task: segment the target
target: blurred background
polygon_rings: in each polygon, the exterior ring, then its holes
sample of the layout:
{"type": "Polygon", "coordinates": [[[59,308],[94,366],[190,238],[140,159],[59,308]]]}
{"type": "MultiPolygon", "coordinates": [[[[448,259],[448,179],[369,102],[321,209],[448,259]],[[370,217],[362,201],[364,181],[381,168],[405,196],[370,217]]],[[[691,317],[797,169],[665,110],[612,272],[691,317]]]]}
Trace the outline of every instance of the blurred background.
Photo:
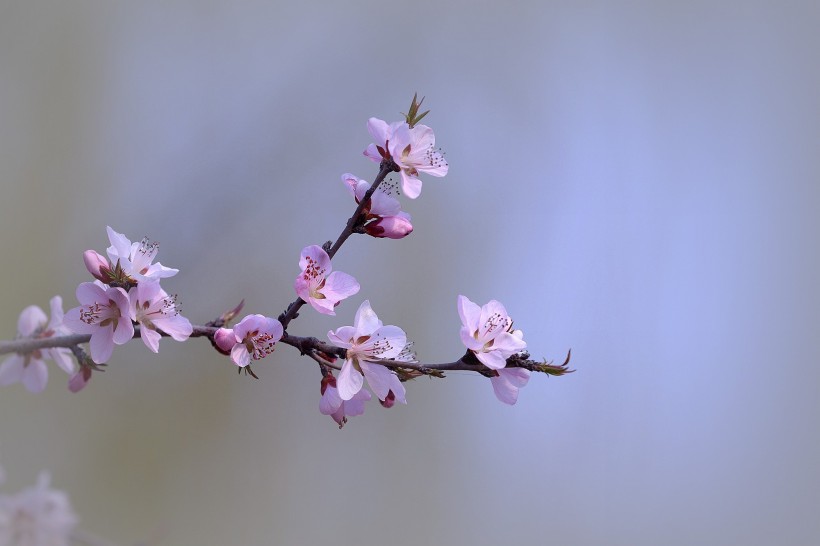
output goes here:
{"type": "Polygon", "coordinates": [[[327,318],[306,308],[290,332],[317,336],[351,322],[357,306],[367,298],[385,323],[403,326],[424,361],[450,360],[461,354],[456,297],[503,301],[536,356],[560,362],[572,347],[575,374],[562,378],[533,377],[513,408],[498,403],[486,378],[462,373],[408,383],[408,405],[385,410],[375,403],[341,430],[318,411],[320,374],[313,363],[285,345],[255,367],[260,380],[243,377],[204,340],[162,341],[158,356],[136,341],[116,350],[108,368],[75,396],[55,366],[46,393],[31,396],[20,384],[0,390],[0,461],[8,473],[7,492],[33,483],[39,470],[50,469],[55,487],[69,491],[84,530],[127,545],[397,544],[555,544],[568,545],[811,544],[820,540],[820,383],[818,206],[820,202],[820,6],[815,2],[294,2],[168,0],[137,2],[0,0],[0,340],[14,337],[19,310],[60,293],[71,309],[76,285],[88,279],[81,252],[107,248],[106,224],[136,240],[145,235],[161,243],[159,261],[181,272],[163,283],[194,323],[204,323],[246,298],[246,311],[277,316],[292,299],[301,247],[336,237],[354,206],[339,177],[347,171],[372,180],[378,168],[363,157],[368,116],[397,120],[417,90],[451,166],[447,178],[425,177],[421,198],[404,201],[417,230],[401,242],[357,237],[343,247],[334,266],[357,277],[363,290],[327,318]]]}

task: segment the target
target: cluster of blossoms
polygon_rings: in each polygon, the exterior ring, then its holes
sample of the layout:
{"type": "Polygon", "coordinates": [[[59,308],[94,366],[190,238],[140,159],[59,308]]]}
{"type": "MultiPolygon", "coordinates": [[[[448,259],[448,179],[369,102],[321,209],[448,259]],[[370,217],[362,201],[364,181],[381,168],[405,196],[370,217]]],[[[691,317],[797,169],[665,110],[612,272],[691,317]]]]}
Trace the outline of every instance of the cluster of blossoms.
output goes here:
{"type": "Polygon", "coordinates": [[[43,359],[49,358],[70,375],[69,389],[74,392],[81,390],[87,383],[94,368],[108,361],[115,345],[122,345],[134,337],[136,324],[140,327],[140,337],[148,348],[155,353],[159,351],[159,341],[163,333],[179,341],[187,340],[193,330],[189,320],[180,315],[176,296],[171,296],[160,287],[160,279],[174,276],[178,271],[153,262],[159,246],[145,239],[134,243],[108,226],[107,231],[111,246],[107,250],[107,258],[92,250],[86,251],[83,256],[85,264],[95,281],[81,283],[75,292],[80,305],[63,314],[61,297],[55,296],[51,301],[51,320],[47,321],[45,314],[39,307],[31,306],[23,310],[18,321],[18,339],[38,339],[71,334],[90,334],[90,362],[78,356],[79,365],[73,362],[69,348],[38,349],[24,354],[16,353],[6,359],[0,366],[0,385],[22,382],[30,392],[40,392],[46,387],[48,371],[43,359]]]}
{"type": "MultiPolygon", "coordinates": [[[[66,492],[50,489],[50,479],[48,473],[42,473],[35,486],[26,488],[15,494],[0,494],[0,546],[66,546],[70,544],[71,534],[77,524],[77,518],[72,508],[66,492]]],[[[2,467],[0,469],[0,486],[3,482],[2,467]]]]}
{"type": "MultiPolygon", "coordinates": [[[[427,366],[419,364],[404,331],[396,325],[384,325],[366,299],[358,308],[352,326],[343,326],[328,332],[329,345],[314,338],[289,336],[286,328],[304,304],[318,312],[333,317],[342,301],[360,292],[360,285],[353,276],[333,269],[331,261],[339,247],[354,232],[380,238],[401,239],[414,231],[410,215],[403,211],[398,195],[416,199],[421,191],[420,172],[443,178],[450,167],[437,147],[432,129],[418,122],[428,113],[418,113],[420,104],[415,97],[404,120],[390,123],[372,117],[366,125],[374,141],[365,148],[364,156],[380,164],[380,174],[372,184],[347,172],[341,178],[358,207],[335,244],[305,246],[298,262],[300,271],[293,284],[297,298],[277,319],[259,314],[247,315],[233,327],[227,327],[242,306],[197,329],[196,335],[209,337],[217,350],[228,356],[237,367],[256,377],[250,365],[272,353],[278,341],[292,345],[318,362],[322,373],[320,411],[343,426],[348,417],[363,414],[366,403],[376,397],[385,408],[407,403],[403,381],[424,374],[441,376],[441,369],[470,369],[489,377],[497,399],[514,405],[531,372],[521,364],[528,358],[522,330],[515,330],[504,306],[493,299],[482,307],[463,296],[458,296],[458,311],[462,324],[460,335],[467,352],[457,363],[427,366]],[[400,173],[400,184],[386,178],[391,171],[400,173]]],[[[176,296],[169,296],[160,286],[160,281],[179,272],[154,262],[159,246],[145,239],[134,243],[108,226],[109,245],[105,256],[91,249],[84,253],[84,264],[95,280],[80,284],[75,292],[80,305],[63,314],[60,296],[51,299],[51,320],[36,305],[25,308],[18,322],[18,339],[35,341],[74,333],[89,336],[90,360],[78,346],[19,350],[0,364],[0,385],[21,382],[34,393],[44,389],[49,374],[44,359],[52,359],[70,376],[69,387],[74,393],[86,386],[92,371],[109,360],[115,345],[122,345],[138,334],[149,349],[157,353],[163,334],[183,342],[195,331],[190,321],[180,315],[176,296]]],[[[557,376],[567,371],[562,366],[552,370],[557,376]]],[[[528,362],[529,369],[546,371],[528,362]]]]}
{"type": "MultiPolygon", "coordinates": [[[[103,364],[111,357],[114,345],[122,345],[134,337],[135,325],[140,326],[140,337],[148,348],[155,353],[159,351],[159,341],[163,332],[178,341],[185,341],[192,334],[192,326],[189,320],[180,315],[177,297],[170,295],[160,287],[160,280],[176,275],[179,271],[153,262],[158,252],[158,244],[144,238],[139,242],[134,242],[107,226],[110,245],[106,250],[108,258],[92,250],[84,252],[84,263],[96,281],[81,283],[76,290],[76,296],[81,305],[66,312],[64,323],[69,330],[79,334],[90,334],[90,354],[94,364],[103,364]]],[[[87,382],[91,367],[84,367],[82,378],[87,382]]],[[[78,385],[81,389],[85,382],[78,380],[78,385]]]]}

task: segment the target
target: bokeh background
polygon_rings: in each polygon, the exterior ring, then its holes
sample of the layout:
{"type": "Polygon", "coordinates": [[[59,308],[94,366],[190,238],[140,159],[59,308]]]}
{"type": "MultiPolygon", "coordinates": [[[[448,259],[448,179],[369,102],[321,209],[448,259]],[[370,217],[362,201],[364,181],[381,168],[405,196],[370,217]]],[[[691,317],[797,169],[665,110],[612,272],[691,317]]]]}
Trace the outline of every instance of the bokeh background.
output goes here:
{"type": "Polygon", "coordinates": [[[143,2],[0,0],[0,338],[13,338],[19,310],[60,293],[70,309],[76,284],[87,279],[80,253],[108,246],[104,226],[161,242],[159,260],[182,271],[163,285],[180,296],[186,316],[202,324],[246,298],[246,311],[277,315],[292,298],[300,248],[336,237],[353,205],[339,178],[346,170],[371,179],[377,168],[363,157],[368,116],[397,119],[417,90],[432,110],[427,119],[452,166],[446,179],[425,178],[421,198],[405,202],[417,230],[401,242],[358,237],[346,244],[334,264],[357,277],[364,288],[329,318],[305,311],[290,331],[314,336],[348,323],[366,297],[386,323],[403,326],[426,361],[443,361],[461,354],[456,296],[504,302],[535,356],[561,361],[571,347],[576,374],[563,378],[534,377],[514,408],[496,402],[488,380],[466,373],[408,384],[408,405],[386,411],[375,404],[341,430],[318,412],[319,374],[312,362],[285,346],[256,367],[260,380],[242,377],[201,339],[182,344],[165,339],[157,356],[137,341],[115,351],[110,367],[77,396],[65,390],[65,377],[55,367],[46,393],[34,396],[19,385],[0,390],[0,456],[10,492],[33,482],[40,469],[51,470],[54,485],[69,492],[84,529],[121,545],[414,544],[557,544],[566,545],[813,544],[820,540],[820,386],[818,206],[820,202],[820,5],[815,2],[257,2],[163,0],[143,2]]]}

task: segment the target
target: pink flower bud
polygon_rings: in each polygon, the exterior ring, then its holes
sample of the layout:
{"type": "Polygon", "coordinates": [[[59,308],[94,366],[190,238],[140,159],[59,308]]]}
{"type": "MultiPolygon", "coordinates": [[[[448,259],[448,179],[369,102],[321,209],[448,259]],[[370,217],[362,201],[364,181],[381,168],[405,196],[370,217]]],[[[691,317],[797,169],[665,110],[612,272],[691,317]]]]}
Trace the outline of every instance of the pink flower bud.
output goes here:
{"type": "Polygon", "coordinates": [[[86,250],[83,255],[83,259],[88,271],[97,279],[105,283],[111,282],[111,278],[105,273],[110,272],[108,260],[94,250],[86,250]]]}
{"type": "Polygon", "coordinates": [[[390,390],[384,400],[381,400],[380,402],[382,406],[389,409],[394,406],[396,399],[394,392],[390,390]]]}
{"type": "Polygon", "coordinates": [[[92,369],[87,366],[82,366],[80,370],[69,379],[68,386],[69,390],[73,393],[77,393],[85,387],[90,379],[92,374],[92,369]]]}
{"type": "Polygon", "coordinates": [[[372,222],[365,227],[365,231],[370,235],[376,237],[383,238],[400,239],[408,235],[413,231],[413,227],[408,216],[389,216],[380,218],[377,222],[372,222]]]}
{"type": "Polygon", "coordinates": [[[214,341],[218,348],[225,354],[230,354],[232,349],[237,343],[236,337],[234,334],[233,329],[219,328],[214,335],[214,341]]]}

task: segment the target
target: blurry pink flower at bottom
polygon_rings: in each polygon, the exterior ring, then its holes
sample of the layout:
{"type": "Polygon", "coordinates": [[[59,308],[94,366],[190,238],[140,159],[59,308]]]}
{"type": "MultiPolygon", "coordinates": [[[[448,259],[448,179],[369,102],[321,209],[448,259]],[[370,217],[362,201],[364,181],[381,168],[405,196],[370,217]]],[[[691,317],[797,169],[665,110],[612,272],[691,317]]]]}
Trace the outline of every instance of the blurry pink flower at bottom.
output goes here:
{"type": "MultiPolygon", "coordinates": [[[[48,378],[48,369],[44,359],[52,359],[64,371],[69,374],[73,374],[76,368],[69,348],[48,348],[36,350],[26,354],[13,354],[6,358],[0,366],[0,386],[4,386],[19,382],[23,384],[27,390],[34,393],[44,391],[48,378]]],[[[40,339],[64,335],[70,333],[63,323],[64,316],[62,308],[62,299],[59,295],[50,300],[51,319],[49,320],[41,308],[33,305],[25,308],[21,313],[18,319],[18,339],[40,339]]]]}
{"type": "Polygon", "coordinates": [[[218,347],[226,352],[230,352],[231,359],[238,367],[245,367],[249,365],[252,359],[257,360],[263,358],[274,351],[275,343],[282,338],[284,331],[282,325],[278,320],[258,314],[245,316],[233,329],[221,328],[214,334],[214,340],[218,347]]]}
{"type": "Polygon", "coordinates": [[[98,364],[105,363],[111,356],[114,345],[121,345],[127,343],[134,336],[134,329],[130,316],[130,305],[127,293],[120,287],[104,287],[95,283],[87,282],[79,285],[76,291],[76,296],[81,305],[68,311],[65,316],[64,322],[71,331],[82,334],[91,334],[90,345],[90,352],[92,360],[98,364]]]}
{"type": "Polygon", "coordinates": [[[77,517],[72,508],[68,497],[65,492],[50,488],[48,473],[42,473],[39,478],[36,486],[26,488],[14,495],[0,495],[0,546],[69,546],[72,532],[77,523],[77,517]]]}

